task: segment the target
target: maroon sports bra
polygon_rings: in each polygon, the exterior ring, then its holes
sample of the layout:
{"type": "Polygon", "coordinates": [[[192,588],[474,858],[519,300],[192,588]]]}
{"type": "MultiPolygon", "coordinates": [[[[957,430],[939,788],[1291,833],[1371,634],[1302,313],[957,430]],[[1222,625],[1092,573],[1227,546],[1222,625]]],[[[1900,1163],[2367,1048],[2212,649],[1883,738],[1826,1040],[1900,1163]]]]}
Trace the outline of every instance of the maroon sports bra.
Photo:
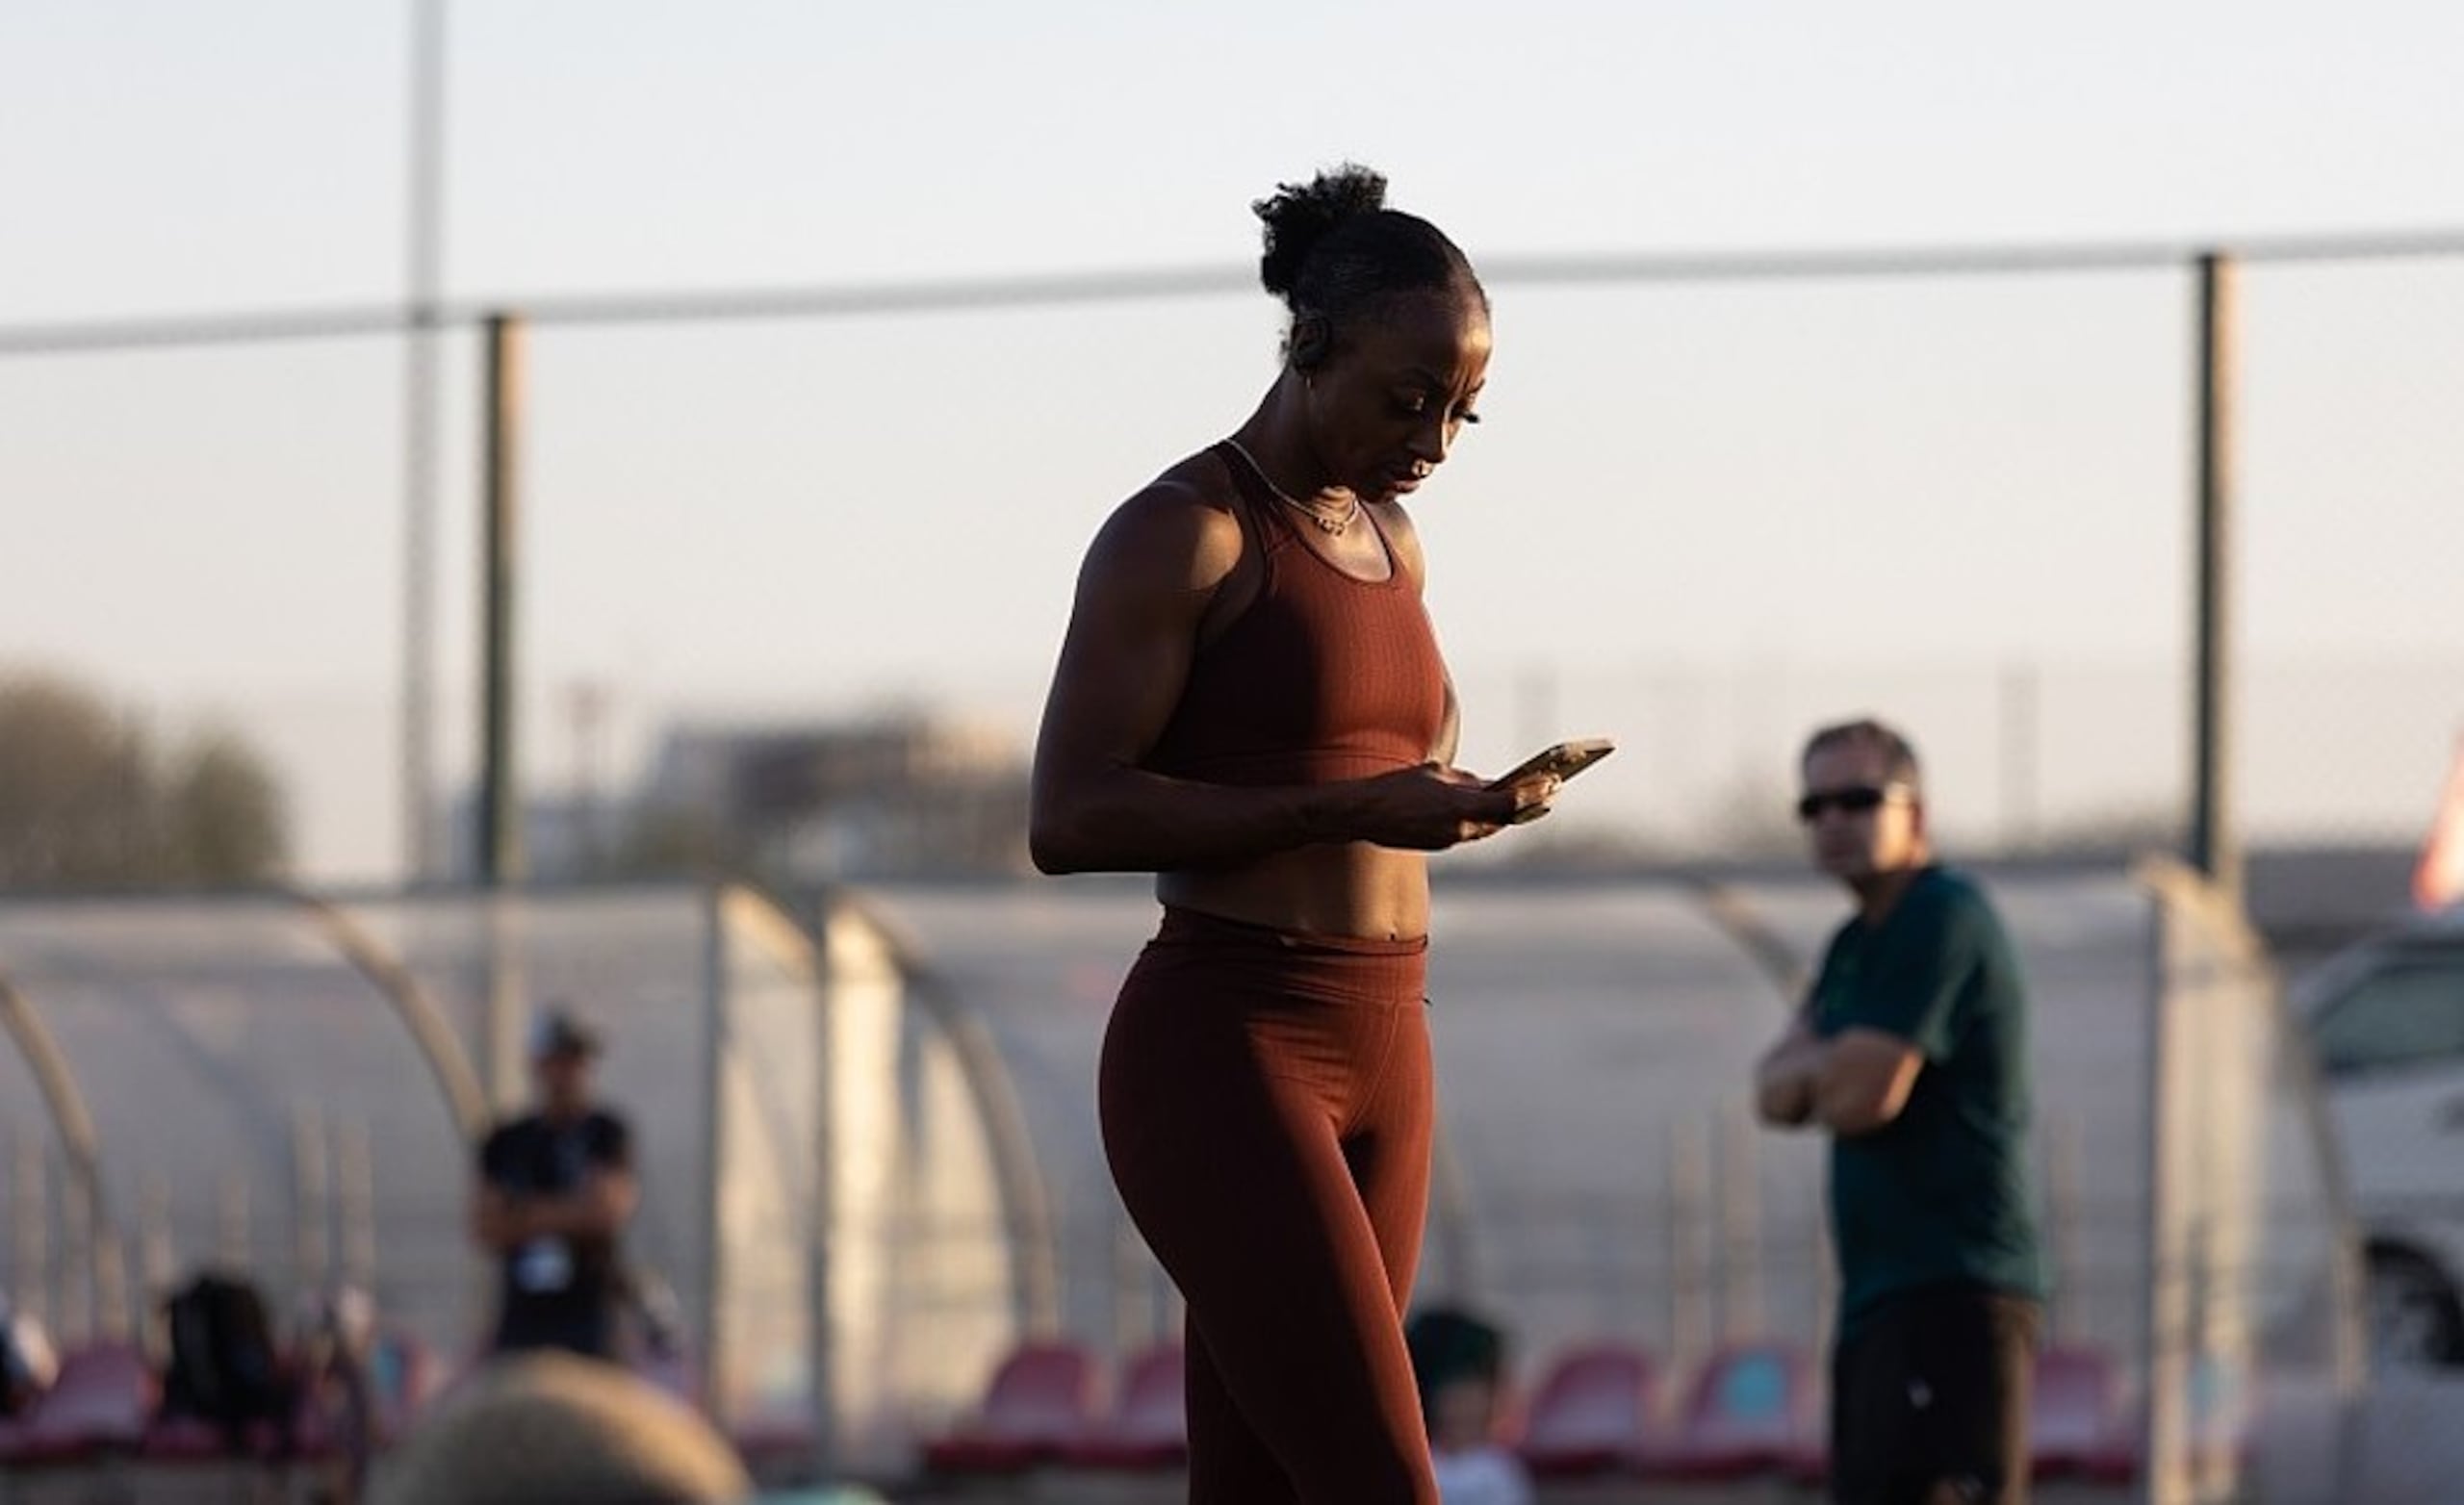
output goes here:
{"type": "Polygon", "coordinates": [[[1224,442],[1209,450],[1232,476],[1241,500],[1243,532],[1263,553],[1264,576],[1256,599],[1218,636],[1195,653],[1179,703],[1142,765],[1153,772],[1208,782],[1242,785],[1312,783],[1373,776],[1429,760],[1447,709],[1445,673],[1432,627],[1413,580],[1408,579],[1381,527],[1390,568],[1388,578],[1370,582],[1348,574],[1307,546],[1286,509],[1224,442]]]}

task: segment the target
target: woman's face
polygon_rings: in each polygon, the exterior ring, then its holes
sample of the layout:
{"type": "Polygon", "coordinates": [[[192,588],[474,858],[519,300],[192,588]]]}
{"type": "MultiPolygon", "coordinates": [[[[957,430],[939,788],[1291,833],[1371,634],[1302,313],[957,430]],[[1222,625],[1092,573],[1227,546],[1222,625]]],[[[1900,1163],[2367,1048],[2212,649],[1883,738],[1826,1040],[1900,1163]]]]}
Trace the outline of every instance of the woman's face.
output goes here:
{"type": "Polygon", "coordinates": [[[1308,373],[1308,403],[1315,450],[1332,484],[1349,489],[1365,502],[1390,500],[1412,492],[1447,456],[1463,424],[1477,421],[1472,407],[1483,385],[1491,348],[1489,319],[1476,294],[1432,293],[1397,296],[1369,307],[1334,333],[1325,360],[1308,373]]]}

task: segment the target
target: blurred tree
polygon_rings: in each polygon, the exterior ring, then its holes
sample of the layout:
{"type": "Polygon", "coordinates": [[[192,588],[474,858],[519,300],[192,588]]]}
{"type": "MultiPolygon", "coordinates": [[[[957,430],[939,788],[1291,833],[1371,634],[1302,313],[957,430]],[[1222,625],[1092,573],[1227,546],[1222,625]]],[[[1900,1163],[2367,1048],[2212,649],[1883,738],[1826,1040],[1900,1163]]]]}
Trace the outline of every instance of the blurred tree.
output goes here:
{"type": "Polygon", "coordinates": [[[174,882],[210,883],[261,880],[280,871],[287,856],[284,804],[279,787],[259,756],[234,733],[218,728],[199,735],[160,778],[162,854],[166,878],[174,882]]]}
{"type": "Polygon", "coordinates": [[[148,738],[90,690],[54,676],[15,674],[0,678],[0,888],[248,884],[276,876],[287,858],[287,820],[280,787],[259,754],[235,734],[210,730],[166,760],[158,757],[148,738]]]}

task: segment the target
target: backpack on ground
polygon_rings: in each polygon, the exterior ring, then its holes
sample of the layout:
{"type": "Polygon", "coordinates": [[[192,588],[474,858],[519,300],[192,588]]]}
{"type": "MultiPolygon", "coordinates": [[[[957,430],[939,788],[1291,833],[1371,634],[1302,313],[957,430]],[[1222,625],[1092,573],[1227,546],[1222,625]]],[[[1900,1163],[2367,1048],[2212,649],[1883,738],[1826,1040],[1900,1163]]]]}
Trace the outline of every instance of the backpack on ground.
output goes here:
{"type": "Polygon", "coordinates": [[[169,1363],[164,1379],[163,1407],[167,1414],[191,1416],[217,1424],[228,1448],[239,1449],[254,1422],[273,1423],[280,1438],[289,1419],[289,1389],[263,1294],[247,1280],[209,1273],[199,1275],[166,1299],[164,1311],[169,1339],[169,1363]]]}

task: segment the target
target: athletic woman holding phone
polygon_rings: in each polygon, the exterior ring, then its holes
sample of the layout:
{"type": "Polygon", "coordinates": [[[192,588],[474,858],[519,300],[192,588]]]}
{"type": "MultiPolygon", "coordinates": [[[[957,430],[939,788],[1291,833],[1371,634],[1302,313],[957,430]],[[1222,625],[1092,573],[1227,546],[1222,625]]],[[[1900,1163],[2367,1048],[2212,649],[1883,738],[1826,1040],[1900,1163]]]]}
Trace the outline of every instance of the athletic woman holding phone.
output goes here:
{"type": "Polygon", "coordinates": [[[1112,513],[1086,554],[1035,757],[1031,844],[1042,871],[1153,871],[1165,913],[1114,1006],[1098,1077],[1106,1153],[1124,1205],[1187,1300],[1192,1505],[1436,1505],[1430,1460],[1401,1324],[1423,1232],[1434,1108],[1424,986],[1429,904],[1424,854],[1492,835],[1554,794],[1549,774],[1496,787],[1454,768],[1455,699],[1422,601],[1425,566],[1403,500],[1436,470],[1474,413],[1491,349],[1487,298],[1464,253],[1426,220],[1385,208],[1382,176],[1348,166],[1262,200],[1264,284],[1291,313],[1282,368],[1255,409],[1229,437],[1176,462],[1112,513]]]}

